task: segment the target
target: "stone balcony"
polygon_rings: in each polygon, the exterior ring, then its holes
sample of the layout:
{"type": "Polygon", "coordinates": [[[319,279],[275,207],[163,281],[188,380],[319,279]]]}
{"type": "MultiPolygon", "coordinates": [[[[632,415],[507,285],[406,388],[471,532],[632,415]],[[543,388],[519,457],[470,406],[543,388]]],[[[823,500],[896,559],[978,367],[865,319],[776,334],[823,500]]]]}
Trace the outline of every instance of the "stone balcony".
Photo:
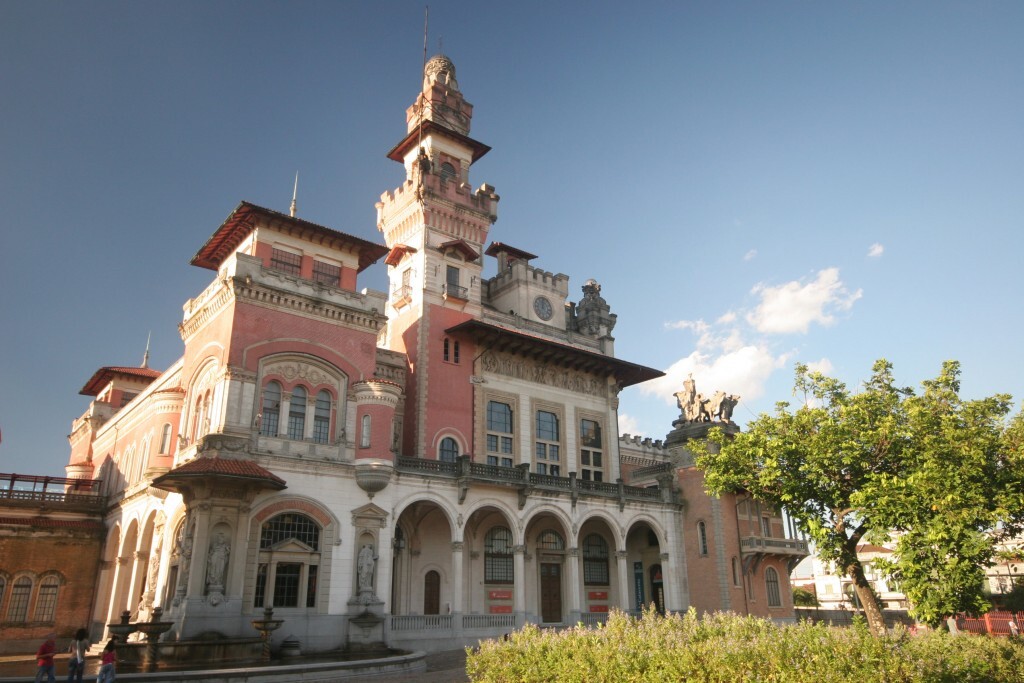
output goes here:
{"type": "Polygon", "coordinates": [[[396,472],[451,479],[458,484],[460,504],[464,499],[470,488],[482,486],[512,488],[518,491],[520,510],[524,507],[529,495],[546,493],[569,495],[574,506],[581,496],[614,500],[618,502],[620,510],[624,509],[626,501],[642,501],[677,505],[681,503],[676,490],[658,487],[638,487],[625,485],[621,479],[616,482],[600,482],[579,479],[575,471],[566,477],[535,474],[529,471],[529,465],[506,467],[473,462],[470,456],[464,455],[452,462],[410,457],[397,457],[396,472]]]}
{"type": "Polygon", "coordinates": [[[0,474],[0,505],[10,508],[60,510],[70,512],[100,512],[106,507],[107,497],[101,494],[101,481],[92,479],[76,479],[31,475],[9,474],[0,474]]]}
{"type": "Polygon", "coordinates": [[[801,560],[809,555],[809,546],[806,540],[787,538],[779,538],[754,535],[748,535],[740,539],[741,554],[743,554],[745,563],[752,559],[757,563],[762,558],[769,556],[780,556],[786,558],[791,571],[801,560]]]}

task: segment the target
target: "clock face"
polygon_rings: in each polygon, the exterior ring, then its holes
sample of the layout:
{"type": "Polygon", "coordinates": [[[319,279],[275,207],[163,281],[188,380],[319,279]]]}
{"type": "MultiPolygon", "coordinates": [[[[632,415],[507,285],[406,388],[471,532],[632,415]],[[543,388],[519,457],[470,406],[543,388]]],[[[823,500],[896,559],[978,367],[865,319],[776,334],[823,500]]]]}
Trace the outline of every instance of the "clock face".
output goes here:
{"type": "Polygon", "coordinates": [[[552,306],[549,300],[541,295],[535,298],[533,306],[537,316],[546,321],[551,319],[553,313],[552,306]]]}

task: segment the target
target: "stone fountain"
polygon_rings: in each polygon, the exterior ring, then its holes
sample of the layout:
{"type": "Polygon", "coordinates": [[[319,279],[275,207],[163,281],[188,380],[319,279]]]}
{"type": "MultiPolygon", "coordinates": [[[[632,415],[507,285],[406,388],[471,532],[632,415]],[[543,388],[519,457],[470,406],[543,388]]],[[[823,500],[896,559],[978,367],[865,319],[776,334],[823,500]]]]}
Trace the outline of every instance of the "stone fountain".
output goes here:
{"type": "Polygon", "coordinates": [[[262,657],[264,661],[269,661],[271,657],[271,633],[280,627],[284,620],[280,619],[273,619],[273,607],[265,607],[262,619],[256,619],[251,621],[252,626],[259,632],[263,642],[262,657]]]}
{"type": "Polygon", "coordinates": [[[164,609],[158,606],[153,609],[151,621],[145,622],[138,622],[134,625],[138,631],[146,636],[146,647],[143,660],[143,670],[149,672],[156,670],[159,654],[159,639],[161,635],[171,629],[175,622],[170,621],[160,621],[164,609]]]}

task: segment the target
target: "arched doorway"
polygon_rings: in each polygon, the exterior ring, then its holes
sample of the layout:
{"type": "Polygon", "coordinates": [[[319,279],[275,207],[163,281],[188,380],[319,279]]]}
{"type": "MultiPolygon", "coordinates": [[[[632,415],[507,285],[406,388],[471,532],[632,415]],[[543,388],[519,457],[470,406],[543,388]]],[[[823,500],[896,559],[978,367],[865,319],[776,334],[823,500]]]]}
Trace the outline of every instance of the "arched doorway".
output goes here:
{"type": "Polygon", "coordinates": [[[428,615],[435,615],[440,614],[440,574],[435,570],[429,570],[424,577],[424,601],[423,614],[428,615]]]}

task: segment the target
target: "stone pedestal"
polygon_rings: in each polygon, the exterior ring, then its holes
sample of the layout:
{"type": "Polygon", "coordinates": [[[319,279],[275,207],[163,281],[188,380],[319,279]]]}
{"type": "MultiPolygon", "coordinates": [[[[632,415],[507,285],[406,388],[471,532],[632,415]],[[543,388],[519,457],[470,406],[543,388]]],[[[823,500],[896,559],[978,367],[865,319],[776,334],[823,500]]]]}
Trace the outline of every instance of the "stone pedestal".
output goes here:
{"type": "MultiPolygon", "coordinates": [[[[365,603],[363,611],[349,615],[348,642],[348,649],[352,651],[373,651],[386,649],[384,633],[384,602],[370,595],[372,601],[365,603]]],[[[351,607],[357,607],[358,600],[354,600],[349,603],[351,607]]]]}

